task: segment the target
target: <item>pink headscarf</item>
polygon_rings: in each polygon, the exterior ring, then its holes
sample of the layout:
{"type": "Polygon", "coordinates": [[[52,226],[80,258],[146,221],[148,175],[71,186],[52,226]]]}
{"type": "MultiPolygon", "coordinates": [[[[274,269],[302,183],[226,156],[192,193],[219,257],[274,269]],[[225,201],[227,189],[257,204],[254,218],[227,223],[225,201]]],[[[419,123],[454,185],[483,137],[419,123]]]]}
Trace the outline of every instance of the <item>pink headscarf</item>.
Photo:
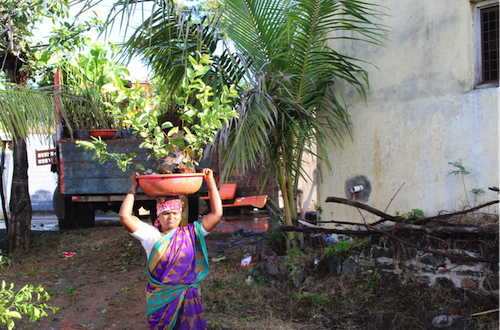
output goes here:
{"type": "MultiPolygon", "coordinates": [[[[181,201],[177,199],[172,199],[174,200],[168,200],[162,203],[157,203],[156,207],[156,211],[157,215],[158,216],[165,211],[177,210],[181,212],[182,212],[182,203],[181,201]]],[[[157,218],[154,223],[154,226],[159,229],[161,228],[161,224],[157,218]]]]}
{"type": "Polygon", "coordinates": [[[181,201],[177,199],[172,199],[174,200],[168,200],[162,203],[157,203],[156,207],[156,211],[157,215],[158,216],[165,211],[176,210],[183,212],[182,211],[182,203],[181,201]]]}

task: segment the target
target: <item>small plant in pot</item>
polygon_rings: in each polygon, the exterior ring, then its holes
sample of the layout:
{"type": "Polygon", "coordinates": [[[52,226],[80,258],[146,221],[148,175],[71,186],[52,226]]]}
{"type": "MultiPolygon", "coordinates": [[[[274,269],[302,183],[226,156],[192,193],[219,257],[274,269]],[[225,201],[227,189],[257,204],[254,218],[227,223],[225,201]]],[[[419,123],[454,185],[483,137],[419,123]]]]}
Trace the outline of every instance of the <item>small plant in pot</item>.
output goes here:
{"type": "Polygon", "coordinates": [[[137,164],[134,160],[136,153],[111,153],[106,150],[106,143],[100,139],[95,138],[91,141],[77,141],[78,146],[85,147],[85,151],[94,150],[94,158],[98,158],[100,164],[113,158],[122,171],[129,169],[144,174],[138,177],[140,187],[145,193],[160,196],[164,196],[187,193],[171,193],[165,194],[161,192],[148,193],[141,183],[141,177],[145,178],[154,175],[162,176],[166,178],[196,175],[200,176],[200,187],[203,175],[196,172],[194,167],[200,163],[205,146],[213,144],[214,135],[232,118],[239,116],[232,105],[232,99],[238,96],[233,85],[229,89],[225,86],[220,95],[214,96],[212,88],[204,83],[202,79],[210,69],[210,61],[208,55],[200,55],[199,63],[193,57],[189,57],[191,66],[186,69],[185,76],[179,92],[174,96],[179,118],[179,126],[174,126],[171,121],[158,122],[159,112],[155,109],[148,109],[141,97],[135,98],[125,88],[118,91],[118,97],[114,102],[119,102],[126,98],[130,100],[129,108],[137,111],[123,111],[118,108],[111,110],[114,116],[125,124],[129,125],[133,135],[143,140],[139,147],[148,153],[148,158],[153,157],[156,161],[156,169],[147,169],[141,164],[137,164]],[[198,104],[197,108],[192,104],[198,104]]]}

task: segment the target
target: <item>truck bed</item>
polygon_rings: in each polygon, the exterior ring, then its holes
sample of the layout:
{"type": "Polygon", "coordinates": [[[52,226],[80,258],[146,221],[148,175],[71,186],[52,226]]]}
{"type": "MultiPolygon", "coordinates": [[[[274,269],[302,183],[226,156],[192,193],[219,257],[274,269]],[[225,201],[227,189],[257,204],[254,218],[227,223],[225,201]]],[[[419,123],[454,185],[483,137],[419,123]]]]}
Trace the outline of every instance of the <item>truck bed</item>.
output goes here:
{"type": "MultiPolygon", "coordinates": [[[[129,178],[132,173],[131,171],[124,172],[119,169],[115,160],[109,160],[103,164],[99,164],[97,159],[92,159],[94,152],[90,151],[84,153],[84,148],[76,146],[75,141],[65,140],[60,140],[58,144],[59,170],[59,182],[61,195],[115,195],[126,194],[130,187],[130,183],[129,178]]],[[[109,152],[129,153],[134,152],[138,154],[134,162],[142,164],[146,169],[155,166],[154,157],[147,161],[147,155],[139,146],[142,141],[135,139],[122,139],[118,140],[106,140],[109,152]]]]}

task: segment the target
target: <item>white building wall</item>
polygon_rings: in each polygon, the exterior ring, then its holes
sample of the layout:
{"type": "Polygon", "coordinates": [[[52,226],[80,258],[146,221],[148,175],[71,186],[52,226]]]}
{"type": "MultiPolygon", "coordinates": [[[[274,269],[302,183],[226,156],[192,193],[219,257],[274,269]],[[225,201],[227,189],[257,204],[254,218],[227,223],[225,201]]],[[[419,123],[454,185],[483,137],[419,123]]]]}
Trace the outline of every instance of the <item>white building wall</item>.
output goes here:
{"type": "MultiPolygon", "coordinates": [[[[385,48],[348,41],[338,45],[348,54],[372,63],[379,68],[364,65],[369,70],[370,86],[366,103],[353,88],[343,86],[344,95],[353,124],[353,140],[344,141],[343,148],[331,146],[328,153],[334,167],[331,173],[321,164],[322,180],[318,186],[318,199],[323,210],[323,220],[363,221],[362,215],[352,207],[323,202],[330,196],[346,198],[346,180],[358,175],[364,175],[370,182],[372,190],[366,204],[383,211],[388,205],[387,214],[404,213],[419,208],[427,215],[434,215],[443,210],[449,212],[462,210],[467,204],[467,197],[472,205],[499,198],[488,187],[499,186],[499,88],[475,88],[476,65],[473,13],[477,5],[486,1],[450,0],[375,0],[374,2],[388,8],[384,22],[390,29],[385,48]],[[465,176],[466,193],[460,176],[448,174],[456,169],[447,163],[460,161],[471,174],[465,176]],[[470,190],[480,188],[486,192],[475,201],[470,190]]],[[[498,205],[482,211],[498,213],[498,205]]],[[[371,215],[364,215],[368,221],[371,215]]]]}
{"type": "MultiPolygon", "coordinates": [[[[55,148],[52,140],[42,135],[30,135],[27,141],[28,157],[28,181],[31,203],[34,211],[53,211],[53,206],[52,201],[53,193],[57,185],[57,174],[50,171],[51,165],[36,166],[36,150],[40,151],[55,148]]],[[[6,154],[6,162],[4,174],[4,194],[6,198],[7,209],[10,213],[8,205],[10,201],[11,186],[13,166],[12,151],[7,149],[6,154]]]]}

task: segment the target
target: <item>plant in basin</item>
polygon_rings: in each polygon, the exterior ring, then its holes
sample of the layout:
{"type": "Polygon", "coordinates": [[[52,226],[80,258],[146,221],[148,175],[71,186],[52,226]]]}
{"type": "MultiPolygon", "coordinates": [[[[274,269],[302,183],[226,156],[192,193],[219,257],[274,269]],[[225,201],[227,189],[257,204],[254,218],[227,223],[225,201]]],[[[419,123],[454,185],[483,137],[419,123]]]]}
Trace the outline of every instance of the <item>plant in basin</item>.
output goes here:
{"type": "Polygon", "coordinates": [[[174,95],[180,125],[174,126],[171,121],[160,122],[158,119],[160,114],[158,110],[148,107],[143,97],[132,90],[125,88],[118,83],[110,84],[110,90],[115,88],[117,93],[115,104],[127,99],[131,102],[125,111],[117,107],[110,110],[114,117],[130,126],[133,135],[143,140],[139,147],[148,153],[148,158],[154,157],[157,165],[155,169],[147,169],[141,164],[137,164],[134,160],[136,153],[108,153],[106,142],[95,138],[91,141],[77,141],[78,146],[85,147],[85,151],[94,150],[94,158],[98,158],[100,164],[113,158],[121,170],[125,171],[129,169],[145,174],[154,173],[160,174],[183,173],[196,173],[194,166],[199,164],[205,147],[213,144],[214,135],[232,118],[239,116],[232,105],[232,99],[238,96],[233,86],[223,88],[216,97],[211,87],[204,83],[203,79],[209,71],[211,62],[208,55],[201,55],[198,62],[191,55],[189,59],[191,66],[186,68],[184,78],[178,93],[174,95]]]}

